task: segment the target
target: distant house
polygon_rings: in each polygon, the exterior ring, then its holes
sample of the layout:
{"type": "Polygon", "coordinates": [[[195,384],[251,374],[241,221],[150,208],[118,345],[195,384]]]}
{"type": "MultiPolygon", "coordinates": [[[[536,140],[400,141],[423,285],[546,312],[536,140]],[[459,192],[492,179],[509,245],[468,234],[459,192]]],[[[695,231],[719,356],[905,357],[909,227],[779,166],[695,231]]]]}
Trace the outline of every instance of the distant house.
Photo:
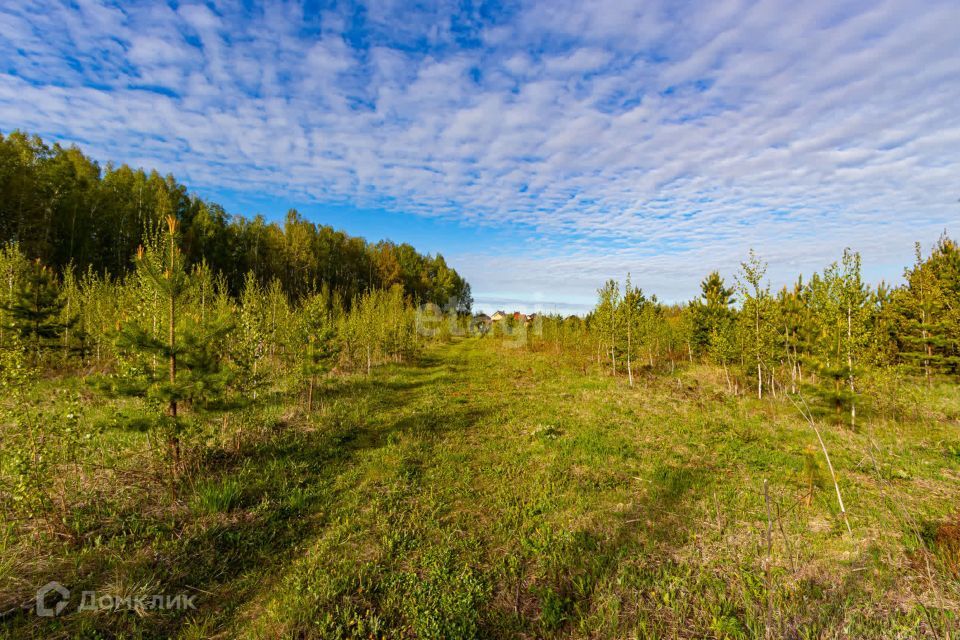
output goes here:
{"type": "Polygon", "coordinates": [[[536,319],[538,314],[535,313],[528,315],[518,311],[514,311],[509,313],[499,310],[492,315],[491,320],[494,323],[504,320],[512,320],[515,325],[524,324],[528,324],[532,322],[536,319]]]}
{"type": "Polygon", "coordinates": [[[489,325],[492,321],[491,317],[483,313],[480,313],[475,315],[473,319],[475,324],[480,324],[489,325]]]}

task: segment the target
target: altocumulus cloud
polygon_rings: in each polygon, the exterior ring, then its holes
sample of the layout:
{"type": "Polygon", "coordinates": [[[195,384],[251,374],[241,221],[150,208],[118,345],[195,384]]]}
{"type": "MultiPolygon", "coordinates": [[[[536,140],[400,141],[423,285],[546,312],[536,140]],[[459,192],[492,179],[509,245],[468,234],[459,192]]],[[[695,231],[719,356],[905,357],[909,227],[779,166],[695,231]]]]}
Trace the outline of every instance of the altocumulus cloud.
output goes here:
{"type": "Polygon", "coordinates": [[[375,208],[512,231],[518,242],[449,255],[489,305],[512,298],[587,303],[600,280],[632,271],[636,281],[667,299],[688,298],[707,269],[731,273],[751,245],[770,261],[775,284],[825,265],[849,245],[862,251],[871,277],[897,278],[917,239],[930,243],[960,215],[960,37],[960,4],[954,0],[865,2],[789,1],[629,2],[619,0],[488,3],[391,1],[306,6],[292,3],[243,4],[15,2],[0,9],[0,129],[21,128],[82,145],[96,155],[173,172],[193,187],[264,193],[289,201],[375,208]]]}

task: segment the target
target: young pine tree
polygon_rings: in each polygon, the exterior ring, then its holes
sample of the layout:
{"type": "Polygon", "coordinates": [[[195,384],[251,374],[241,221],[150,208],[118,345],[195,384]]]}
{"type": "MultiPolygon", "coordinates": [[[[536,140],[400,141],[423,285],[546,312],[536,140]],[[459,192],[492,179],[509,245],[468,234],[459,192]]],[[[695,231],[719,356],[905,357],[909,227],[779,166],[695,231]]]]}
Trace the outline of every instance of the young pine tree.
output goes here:
{"type": "Polygon", "coordinates": [[[246,276],[243,289],[241,293],[237,313],[238,322],[235,327],[232,343],[232,357],[237,370],[236,384],[238,389],[256,399],[259,388],[263,381],[263,361],[268,351],[267,338],[269,330],[268,313],[265,293],[253,271],[249,271],[246,276]]]}
{"type": "Polygon", "coordinates": [[[64,269],[61,288],[63,304],[60,319],[64,327],[61,337],[61,346],[65,356],[73,354],[82,362],[87,357],[88,335],[85,316],[81,313],[83,294],[80,281],[75,274],[72,263],[64,269]]]}
{"type": "Polygon", "coordinates": [[[30,365],[31,358],[19,332],[12,324],[9,311],[18,296],[21,284],[32,265],[23,255],[16,244],[7,244],[0,251],[0,388],[6,397],[17,403],[16,395],[20,393],[26,382],[31,379],[36,372],[36,368],[30,365]]]}
{"type": "Polygon", "coordinates": [[[842,339],[846,366],[846,379],[850,396],[850,427],[856,429],[856,401],[857,387],[856,380],[868,339],[868,330],[870,308],[868,304],[870,295],[868,288],[864,285],[861,274],[861,259],[859,253],[846,249],[841,262],[840,283],[841,322],[845,321],[845,332],[842,339]]]}
{"type": "Polygon", "coordinates": [[[282,356],[285,348],[290,342],[291,334],[295,332],[288,298],[283,286],[279,279],[274,278],[264,290],[265,334],[267,351],[271,365],[276,369],[282,356]]]}
{"type": "Polygon", "coordinates": [[[169,215],[166,232],[160,243],[146,250],[141,247],[138,251],[136,266],[141,282],[153,291],[165,312],[162,321],[163,331],[156,334],[135,320],[120,326],[117,342],[119,350],[131,354],[140,361],[135,370],[139,373],[127,379],[116,390],[126,394],[144,397],[158,404],[164,412],[157,424],[164,436],[171,459],[171,489],[181,469],[181,436],[187,425],[181,411],[183,403],[198,411],[213,406],[222,401],[229,374],[222,366],[220,358],[224,337],[230,328],[225,318],[207,318],[205,322],[200,322],[199,314],[191,314],[183,306],[190,283],[183,256],[178,245],[177,220],[169,215]]]}
{"type": "Polygon", "coordinates": [[[329,288],[325,287],[320,292],[311,296],[303,302],[299,316],[300,337],[306,345],[301,361],[302,373],[307,385],[307,405],[309,413],[313,411],[315,390],[318,379],[332,369],[338,354],[336,346],[336,322],[335,311],[332,307],[329,288]]]}
{"type": "Polygon", "coordinates": [[[29,353],[33,365],[37,365],[46,350],[58,347],[58,339],[74,321],[61,319],[65,303],[52,270],[42,265],[38,259],[34,262],[21,279],[17,288],[3,309],[10,327],[17,335],[29,353]]]}
{"type": "Polygon", "coordinates": [[[823,275],[812,278],[810,285],[810,304],[819,330],[815,351],[817,355],[818,372],[822,382],[821,395],[832,401],[838,413],[845,408],[849,410],[851,428],[856,426],[856,379],[858,375],[858,368],[867,344],[869,315],[869,292],[862,282],[859,254],[846,249],[840,263],[835,262],[824,270],[823,275]]]}
{"type": "MultiPolygon", "coordinates": [[[[9,243],[0,248],[0,348],[7,346],[10,338],[17,332],[11,331],[11,320],[7,310],[13,303],[23,280],[31,268],[31,262],[24,256],[17,243],[9,243]]],[[[18,338],[17,343],[21,343],[18,338]]]]}
{"type": "Polygon", "coordinates": [[[914,265],[905,271],[906,286],[896,291],[892,300],[897,318],[901,340],[901,358],[920,370],[929,385],[936,373],[960,373],[960,305],[957,301],[960,297],[960,250],[952,240],[944,236],[940,240],[927,259],[923,258],[920,245],[916,244],[916,260],[914,265]]]}
{"type": "Polygon", "coordinates": [[[796,393],[803,380],[805,362],[808,358],[810,334],[812,325],[809,300],[809,290],[800,277],[791,290],[784,286],[777,297],[778,313],[779,348],[783,358],[790,370],[790,393],[796,393]]]}
{"type": "Polygon", "coordinates": [[[732,321],[733,315],[731,307],[734,301],[734,289],[726,287],[722,278],[718,272],[713,271],[701,282],[701,296],[691,302],[689,309],[692,321],[691,334],[692,347],[697,353],[710,352],[710,337],[716,332],[722,333],[725,325],[732,321]]]}

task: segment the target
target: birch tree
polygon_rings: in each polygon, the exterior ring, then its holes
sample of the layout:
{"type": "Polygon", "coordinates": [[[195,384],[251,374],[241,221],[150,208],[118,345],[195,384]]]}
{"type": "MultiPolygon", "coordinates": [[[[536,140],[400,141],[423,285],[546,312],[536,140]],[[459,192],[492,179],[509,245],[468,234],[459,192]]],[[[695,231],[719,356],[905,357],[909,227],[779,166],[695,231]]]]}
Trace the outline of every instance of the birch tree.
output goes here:
{"type": "Polygon", "coordinates": [[[857,367],[868,339],[867,329],[869,292],[862,282],[860,255],[847,249],[839,263],[835,262],[826,268],[822,276],[815,275],[810,282],[810,305],[819,325],[817,350],[819,354],[819,374],[832,388],[821,392],[833,401],[838,413],[845,407],[849,410],[851,428],[856,426],[856,385],[857,367]]]}
{"type": "Polygon", "coordinates": [[[598,292],[598,303],[594,313],[594,321],[596,326],[599,343],[606,346],[611,365],[611,372],[615,376],[617,371],[616,362],[617,336],[619,324],[618,308],[620,304],[620,287],[617,281],[610,278],[598,292]]]}
{"type": "Polygon", "coordinates": [[[741,263],[741,271],[737,278],[737,287],[743,302],[739,317],[743,333],[749,337],[748,341],[752,363],[756,370],[757,392],[758,399],[762,399],[764,386],[763,379],[763,370],[768,362],[773,340],[773,328],[770,321],[773,314],[773,306],[768,284],[764,283],[767,266],[751,249],[747,261],[741,263]]]}
{"type": "Polygon", "coordinates": [[[639,322],[646,300],[641,289],[633,287],[630,276],[628,273],[624,290],[624,294],[618,310],[622,327],[625,334],[625,348],[624,352],[629,384],[632,388],[634,381],[632,368],[638,337],[637,333],[639,322]]]}

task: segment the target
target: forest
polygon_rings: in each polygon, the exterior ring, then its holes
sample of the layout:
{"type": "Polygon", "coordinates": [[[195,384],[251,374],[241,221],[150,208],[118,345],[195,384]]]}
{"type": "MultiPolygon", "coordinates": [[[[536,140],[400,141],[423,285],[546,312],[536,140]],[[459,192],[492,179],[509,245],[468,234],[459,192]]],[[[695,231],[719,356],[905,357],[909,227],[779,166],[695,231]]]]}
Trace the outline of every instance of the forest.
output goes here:
{"type": "Polygon", "coordinates": [[[789,287],[772,290],[761,255],[750,251],[735,274],[706,273],[698,297],[684,304],[666,303],[641,288],[642,272],[599,284],[596,306],[585,316],[536,315],[490,322],[472,314],[471,286],[439,255],[421,255],[408,244],[371,243],[289,213],[282,224],[243,218],[189,194],[173,177],[123,166],[102,168],[82,153],[16,131],[0,140],[0,629],[12,637],[586,638],[591,637],[958,637],[960,603],[960,246],[946,234],[917,251],[900,284],[869,284],[855,249],[789,287]],[[70,587],[61,616],[34,616],[37,587],[52,580],[70,587]],[[187,608],[157,607],[157,595],[195,598],[187,608]]]}
{"type": "Polygon", "coordinates": [[[78,148],[44,144],[43,139],[16,130],[5,136],[0,132],[0,243],[15,243],[24,255],[60,272],[68,268],[75,274],[120,277],[132,270],[137,249],[148,242],[171,215],[178,223],[178,245],[188,268],[202,264],[223,279],[231,294],[238,295],[251,272],[262,286],[276,280],[289,298],[298,299],[319,290],[324,283],[348,300],[371,289],[402,285],[408,296],[419,301],[454,306],[469,312],[471,301],[469,286],[440,256],[422,256],[411,245],[385,241],[373,245],[327,226],[316,226],[291,209],[282,224],[268,223],[259,215],[249,219],[228,215],[221,206],[189,194],[186,187],[172,177],[123,165],[101,167],[78,148]]]}

